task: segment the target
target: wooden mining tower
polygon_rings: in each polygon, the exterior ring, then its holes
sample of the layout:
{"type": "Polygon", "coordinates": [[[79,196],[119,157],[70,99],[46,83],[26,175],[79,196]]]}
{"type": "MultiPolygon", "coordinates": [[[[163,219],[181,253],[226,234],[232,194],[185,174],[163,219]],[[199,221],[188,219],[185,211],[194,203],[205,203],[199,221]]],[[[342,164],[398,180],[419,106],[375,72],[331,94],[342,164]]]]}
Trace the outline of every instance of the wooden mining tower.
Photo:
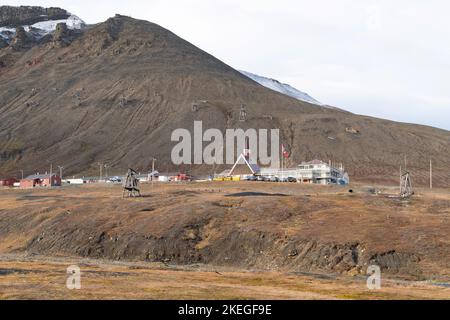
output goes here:
{"type": "Polygon", "coordinates": [[[247,114],[246,107],[245,105],[241,105],[239,116],[239,121],[241,122],[245,122],[247,119],[247,114]]]}
{"type": "Polygon", "coordinates": [[[411,197],[414,193],[411,181],[410,173],[408,172],[406,172],[401,175],[400,188],[400,198],[405,199],[407,199],[411,197]]]}
{"type": "Polygon", "coordinates": [[[123,198],[128,197],[132,197],[141,196],[139,186],[139,180],[136,176],[136,171],[130,168],[129,167],[126,178],[123,184],[123,198]]]}

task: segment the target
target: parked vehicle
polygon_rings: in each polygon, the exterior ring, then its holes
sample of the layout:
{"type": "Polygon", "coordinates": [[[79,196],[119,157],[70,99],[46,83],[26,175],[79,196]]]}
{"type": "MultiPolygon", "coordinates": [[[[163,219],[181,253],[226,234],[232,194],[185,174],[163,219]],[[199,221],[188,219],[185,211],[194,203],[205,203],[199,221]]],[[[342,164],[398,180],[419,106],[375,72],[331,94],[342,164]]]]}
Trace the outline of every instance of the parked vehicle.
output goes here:
{"type": "Polygon", "coordinates": [[[279,182],[279,178],[275,176],[270,177],[270,180],[268,181],[273,182],[279,182]]]}
{"type": "Polygon", "coordinates": [[[297,182],[297,179],[293,177],[289,177],[287,178],[288,182],[297,182]]]}
{"type": "Polygon", "coordinates": [[[255,176],[249,176],[245,179],[248,181],[256,181],[259,179],[255,176]]]}

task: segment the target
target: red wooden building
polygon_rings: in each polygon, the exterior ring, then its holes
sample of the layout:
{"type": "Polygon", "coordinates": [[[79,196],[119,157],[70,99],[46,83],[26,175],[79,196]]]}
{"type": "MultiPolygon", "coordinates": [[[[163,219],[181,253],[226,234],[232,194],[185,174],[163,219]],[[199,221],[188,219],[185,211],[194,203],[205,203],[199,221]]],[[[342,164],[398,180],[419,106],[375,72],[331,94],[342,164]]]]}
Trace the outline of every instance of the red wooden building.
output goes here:
{"type": "Polygon", "coordinates": [[[23,188],[43,187],[54,186],[61,186],[61,179],[58,175],[54,174],[50,176],[50,174],[37,174],[35,175],[31,175],[20,181],[20,187],[23,188]]]}
{"type": "Polygon", "coordinates": [[[0,180],[0,186],[11,187],[12,187],[15,185],[13,184],[20,181],[15,178],[11,177],[12,178],[8,178],[0,180]]]}
{"type": "Polygon", "coordinates": [[[189,181],[193,178],[190,175],[182,173],[177,174],[179,175],[173,176],[171,177],[171,181],[189,181]]]}

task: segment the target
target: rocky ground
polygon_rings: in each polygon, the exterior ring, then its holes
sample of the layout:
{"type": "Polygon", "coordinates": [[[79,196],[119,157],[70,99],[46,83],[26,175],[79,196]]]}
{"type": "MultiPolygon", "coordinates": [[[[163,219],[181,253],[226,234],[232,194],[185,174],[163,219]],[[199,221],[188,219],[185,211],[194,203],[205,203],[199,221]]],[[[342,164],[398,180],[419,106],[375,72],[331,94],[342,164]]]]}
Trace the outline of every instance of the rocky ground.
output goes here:
{"type": "Polygon", "coordinates": [[[389,188],[354,185],[349,188],[333,186],[314,186],[291,183],[238,182],[191,182],[193,183],[143,185],[143,198],[122,199],[121,185],[86,185],[47,189],[17,190],[5,189],[0,192],[0,254],[20,254],[29,257],[40,255],[51,257],[73,257],[114,261],[156,263],[183,267],[199,265],[257,272],[273,272],[285,274],[314,273],[352,277],[365,276],[368,265],[380,265],[383,275],[396,279],[419,281],[450,282],[450,193],[445,189],[419,190],[411,200],[405,201],[388,197],[397,190],[389,188]]]}

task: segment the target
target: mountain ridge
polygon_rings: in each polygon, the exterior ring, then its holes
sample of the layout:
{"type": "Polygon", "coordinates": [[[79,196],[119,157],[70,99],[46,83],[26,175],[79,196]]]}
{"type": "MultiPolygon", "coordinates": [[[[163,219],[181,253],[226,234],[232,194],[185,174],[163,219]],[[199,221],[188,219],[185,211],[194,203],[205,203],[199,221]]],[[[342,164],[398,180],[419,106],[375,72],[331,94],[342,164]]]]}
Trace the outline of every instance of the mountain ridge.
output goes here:
{"type": "Polygon", "coordinates": [[[213,172],[211,166],[177,167],[171,164],[170,155],[174,143],[170,141],[171,133],[176,128],[192,129],[194,120],[203,121],[204,128],[217,128],[223,132],[226,128],[279,128],[282,141],[293,155],[286,162],[286,166],[294,166],[302,161],[316,158],[344,163],[353,180],[396,183],[398,179],[398,168],[406,153],[418,183],[426,183],[430,156],[437,161],[435,168],[437,185],[448,185],[447,174],[450,161],[445,155],[450,153],[450,133],[444,130],[400,123],[353,114],[303,102],[266,88],[260,85],[229,66],[166,29],[153,23],[118,15],[104,22],[88,27],[64,46],[55,46],[52,41],[34,45],[21,51],[12,51],[7,47],[0,50],[0,175],[12,175],[23,169],[26,173],[45,172],[50,164],[63,165],[67,174],[95,174],[98,170],[98,162],[107,163],[120,174],[130,166],[141,171],[150,170],[152,157],[157,159],[160,171],[178,170],[204,174],[213,172]],[[242,104],[246,104],[248,117],[245,123],[239,122],[239,109],[242,104]],[[199,108],[194,112],[191,106],[198,102],[199,108]]]}
{"type": "MultiPolygon", "coordinates": [[[[61,8],[49,8],[24,6],[20,7],[0,6],[0,48],[8,47],[12,43],[19,38],[23,41],[38,43],[47,41],[54,32],[57,31],[58,25],[65,24],[65,28],[72,30],[80,30],[87,27],[83,20],[61,8]]],[[[20,46],[11,46],[16,49],[20,49],[20,46]]]]}
{"type": "Polygon", "coordinates": [[[66,10],[59,8],[54,7],[48,8],[37,6],[21,6],[17,7],[13,6],[0,6],[0,27],[9,27],[14,28],[18,27],[22,25],[30,25],[38,22],[52,20],[57,20],[66,19],[71,15],[66,10]]]}

